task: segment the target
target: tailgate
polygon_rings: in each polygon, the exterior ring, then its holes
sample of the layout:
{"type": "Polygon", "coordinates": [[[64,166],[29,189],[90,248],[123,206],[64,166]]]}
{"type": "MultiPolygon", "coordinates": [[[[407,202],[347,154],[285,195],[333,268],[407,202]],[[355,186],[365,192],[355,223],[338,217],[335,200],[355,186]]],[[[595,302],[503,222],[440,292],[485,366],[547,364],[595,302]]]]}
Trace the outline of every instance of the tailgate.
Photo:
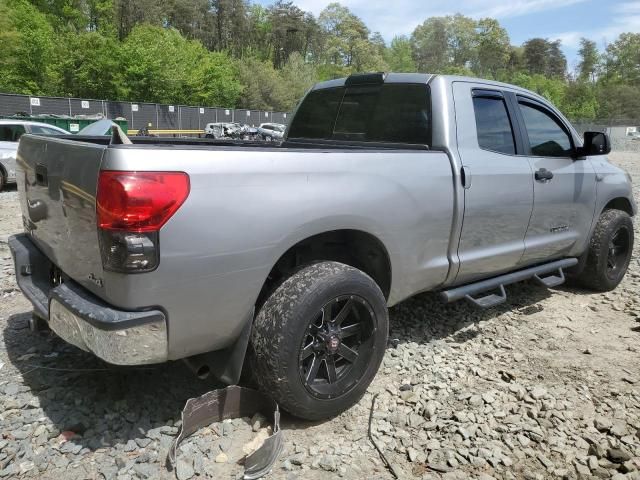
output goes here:
{"type": "Polygon", "coordinates": [[[22,135],[18,149],[17,176],[19,196],[25,229],[44,254],[67,275],[94,293],[101,291],[95,279],[103,278],[102,266],[96,221],[95,198],[99,173],[105,146],[57,138],[22,135]]]}

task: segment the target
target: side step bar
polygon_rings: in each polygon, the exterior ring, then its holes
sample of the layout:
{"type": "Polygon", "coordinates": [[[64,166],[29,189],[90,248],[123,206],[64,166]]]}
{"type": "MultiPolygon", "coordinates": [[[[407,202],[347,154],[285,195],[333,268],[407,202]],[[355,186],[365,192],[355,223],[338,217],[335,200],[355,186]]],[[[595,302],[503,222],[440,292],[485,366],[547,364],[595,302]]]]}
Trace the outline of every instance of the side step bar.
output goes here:
{"type": "Polygon", "coordinates": [[[473,304],[482,308],[492,307],[506,301],[507,297],[504,286],[532,278],[540,285],[550,288],[560,285],[566,280],[562,269],[574,266],[578,263],[578,258],[567,258],[509,273],[488,279],[442,291],[440,295],[443,300],[448,303],[465,298],[473,304]],[[499,289],[499,294],[489,293],[480,297],[476,297],[477,294],[488,292],[499,289]]]}

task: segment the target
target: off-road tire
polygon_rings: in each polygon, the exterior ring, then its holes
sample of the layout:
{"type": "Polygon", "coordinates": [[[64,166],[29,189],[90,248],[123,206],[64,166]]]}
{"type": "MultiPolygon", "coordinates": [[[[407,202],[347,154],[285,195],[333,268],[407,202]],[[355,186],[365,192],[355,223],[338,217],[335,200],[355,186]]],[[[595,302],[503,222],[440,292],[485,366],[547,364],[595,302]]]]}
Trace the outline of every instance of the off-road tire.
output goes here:
{"type": "Polygon", "coordinates": [[[0,168],[0,191],[2,191],[5,185],[6,179],[4,172],[2,168],[0,168]]]}
{"type": "Polygon", "coordinates": [[[634,238],[633,224],[631,218],[626,212],[615,209],[604,210],[599,218],[591,238],[587,253],[585,268],[578,278],[578,283],[587,288],[597,291],[604,292],[612,290],[621,282],[627,270],[632,254],[634,238]],[[628,245],[625,258],[619,259],[620,263],[614,272],[608,272],[608,262],[610,254],[609,245],[613,238],[621,229],[623,234],[628,235],[628,245]]]}
{"type": "Polygon", "coordinates": [[[348,409],[360,399],[375,376],[383,357],[388,335],[388,313],[384,296],[374,280],[358,269],[336,262],[320,262],[308,266],[296,272],[281,284],[264,303],[255,319],[251,337],[252,355],[249,356],[253,377],[261,390],[274,398],[284,410],[300,418],[311,420],[319,420],[333,417],[348,409]],[[301,372],[301,349],[313,320],[325,307],[340,298],[356,298],[363,306],[366,302],[369,321],[375,328],[370,329],[368,344],[373,347],[358,354],[365,355],[357,360],[363,372],[349,389],[334,398],[319,398],[310,392],[301,372]]]}

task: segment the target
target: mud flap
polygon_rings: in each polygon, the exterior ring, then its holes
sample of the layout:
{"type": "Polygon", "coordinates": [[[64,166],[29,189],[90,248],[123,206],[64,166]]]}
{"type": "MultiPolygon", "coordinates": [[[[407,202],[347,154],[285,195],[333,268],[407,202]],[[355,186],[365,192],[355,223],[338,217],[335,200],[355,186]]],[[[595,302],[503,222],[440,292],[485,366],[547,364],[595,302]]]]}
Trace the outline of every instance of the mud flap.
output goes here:
{"type": "Polygon", "coordinates": [[[168,459],[171,465],[175,467],[178,447],[181,441],[207,425],[227,419],[243,417],[251,417],[258,412],[273,420],[273,432],[256,451],[246,457],[244,465],[244,479],[249,480],[260,478],[268,473],[277,459],[283,448],[283,436],[280,426],[280,414],[278,404],[271,398],[256,390],[238,386],[230,386],[223,389],[214,390],[199,397],[187,400],[185,407],[182,412],[182,424],[178,435],[171,445],[168,459]]]}

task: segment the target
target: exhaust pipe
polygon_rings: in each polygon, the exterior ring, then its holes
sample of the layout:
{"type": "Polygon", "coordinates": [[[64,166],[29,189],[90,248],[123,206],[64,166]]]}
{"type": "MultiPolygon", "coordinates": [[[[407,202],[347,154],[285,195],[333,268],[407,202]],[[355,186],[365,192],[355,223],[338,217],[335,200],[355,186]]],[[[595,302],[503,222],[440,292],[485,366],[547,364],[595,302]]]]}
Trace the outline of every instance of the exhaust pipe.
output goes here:
{"type": "Polygon", "coordinates": [[[211,373],[211,369],[208,363],[207,363],[204,355],[194,355],[196,356],[189,357],[182,359],[187,366],[199,379],[203,380],[209,377],[211,373]]]}

